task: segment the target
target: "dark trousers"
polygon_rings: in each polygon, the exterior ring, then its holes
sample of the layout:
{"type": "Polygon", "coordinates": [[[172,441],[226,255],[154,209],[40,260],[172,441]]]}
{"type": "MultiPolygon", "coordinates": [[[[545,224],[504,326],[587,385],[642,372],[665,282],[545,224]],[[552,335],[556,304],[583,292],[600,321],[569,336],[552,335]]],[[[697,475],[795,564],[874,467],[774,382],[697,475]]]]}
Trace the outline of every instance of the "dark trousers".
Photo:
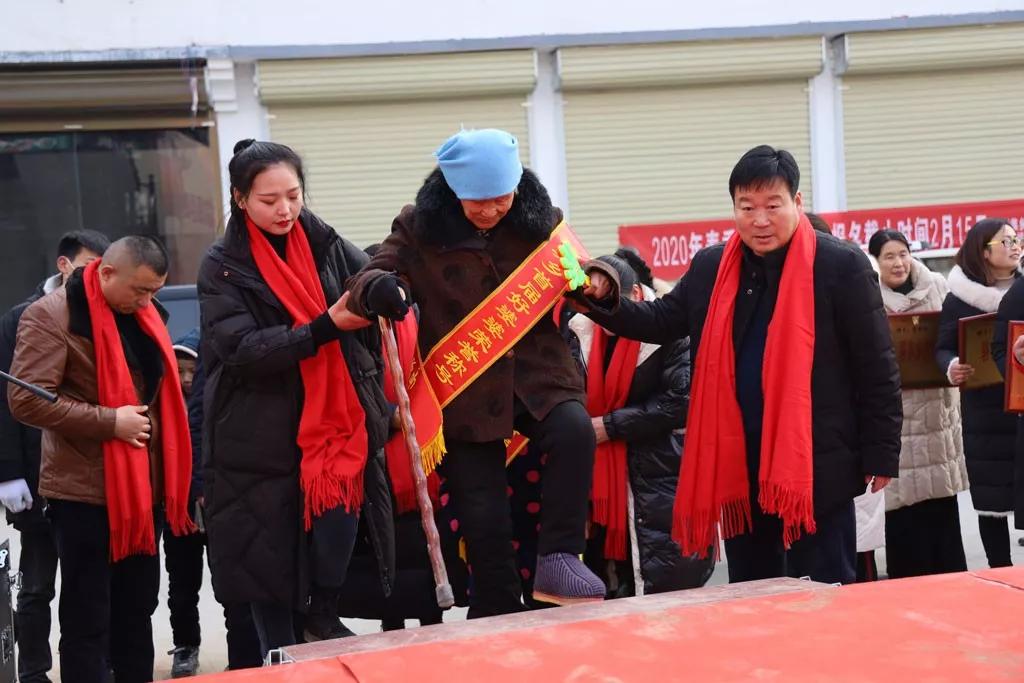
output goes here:
{"type": "Polygon", "coordinates": [[[58,565],[57,548],[49,521],[41,520],[23,528],[20,535],[21,551],[19,562],[22,584],[17,596],[17,605],[14,617],[18,652],[17,668],[19,679],[22,683],[43,683],[48,681],[47,672],[53,667],[49,640],[51,625],[51,613],[50,604],[55,595],[55,579],[58,565]]]}
{"type": "Polygon", "coordinates": [[[252,618],[259,639],[262,659],[266,660],[268,651],[282,647],[295,644],[299,641],[296,631],[296,613],[292,608],[275,604],[261,603],[250,603],[252,618]]]}
{"type": "Polygon", "coordinates": [[[248,603],[228,603],[223,606],[228,657],[228,670],[234,670],[260,667],[263,663],[262,651],[253,618],[252,612],[248,603]]]}
{"type": "MultiPolygon", "coordinates": [[[[158,604],[160,569],[158,555],[135,555],[113,564],[109,561],[109,526],[106,507],[70,501],[51,500],[49,506],[61,568],[62,581],[59,607],[61,676],[64,683],[107,683],[110,670],[114,672],[117,683],[139,683],[153,680],[154,647],[151,617],[158,604]]],[[[160,533],[160,515],[154,515],[155,532],[160,533]]]]}
{"type": "Polygon", "coordinates": [[[207,535],[198,533],[182,536],[174,536],[168,528],[163,534],[165,567],[168,575],[168,604],[173,640],[175,647],[198,647],[201,643],[201,634],[198,605],[203,579],[203,558],[207,535]]]}
{"type": "Polygon", "coordinates": [[[1012,566],[1010,548],[1009,521],[1007,517],[995,517],[979,514],[978,518],[980,535],[990,568],[1007,567],[1012,566]]]}
{"type": "MultiPolygon", "coordinates": [[[[197,533],[184,536],[175,536],[166,528],[163,535],[165,563],[168,576],[168,605],[174,645],[178,647],[198,647],[201,643],[201,632],[198,605],[203,579],[203,553],[209,537],[205,534],[197,533]]],[[[229,669],[234,670],[261,666],[263,661],[258,638],[249,605],[244,603],[223,604],[229,669]]]]}
{"type": "MultiPolygon", "coordinates": [[[[460,531],[467,542],[468,560],[472,573],[472,592],[468,617],[473,618],[522,611],[521,587],[512,540],[512,524],[505,467],[506,449],[502,440],[483,443],[449,441],[447,455],[441,469],[459,517],[460,531]]],[[[592,477],[595,438],[589,415],[579,401],[567,401],[556,406],[544,420],[536,420],[524,410],[517,411],[516,428],[547,455],[542,480],[541,527],[538,542],[538,555],[562,552],[577,555],[585,551],[585,530],[588,500],[592,477]]]]}
{"type": "Polygon", "coordinates": [[[857,583],[877,581],[878,579],[877,565],[874,550],[857,553],[856,580],[857,583]]]}
{"type": "Polygon", "coordinates": [[[951,572],[966,571],[967,567],[962,538],[958,505],[956,495],[918,502],[886,513],[886,554],[887,574],[889,578],[901,578],[951,572]]]}
{"type": "Polygon", "coordinates": [[[358,514],[346,512],[343,507],[335,507],[314,519],[311,531],[311,563],[313,590],[339,591],[344,582],[356,539],[358,527],[358,514]]]}
{"type": "MultiPolygon", "coordinates": [[[[310,561],[313,591],[339,592],[344,582],[355,541],[358,527],[358,514],[347,512],[340,506],[314,518],[310,535],[310,561]]],[[[296,620],[296,613],[292,607],[266,603],[253,603],[250,610],[260,643],[261,655],[265,659],[269,651],[299,642],[301,631],[296,620]]]]}
{"type": "Polygon", "coordinates": [[[856,579],[856,521],[854,504],[852,500],[827,514],[816,517],[817,532],[811,535],[803,534],[788,550],[784,549],[781,520],[777,516],[765,514],[752,498],[752,531],[725,541],[730,583],[788,576],[798,578],[808,576],[813,580],[828,583],[854,583],[856,579]]]}

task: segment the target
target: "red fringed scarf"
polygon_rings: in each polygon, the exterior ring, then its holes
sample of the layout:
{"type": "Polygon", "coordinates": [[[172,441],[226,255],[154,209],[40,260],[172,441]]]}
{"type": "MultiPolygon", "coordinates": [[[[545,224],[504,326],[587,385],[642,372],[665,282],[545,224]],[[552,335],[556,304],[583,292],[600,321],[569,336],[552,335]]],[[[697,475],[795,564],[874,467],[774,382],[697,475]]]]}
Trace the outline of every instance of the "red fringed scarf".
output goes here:
{"type": "MultiPolygon", "coordinates": [[[[363,476],[368,446],[365,417],[338,341],[332,341],[321,346],[315,355],[300,361],[299,367],[305,393],[296,442],[301,450],[300,480],[304,496],[304,523],[307,530],[311,528],[313,517],[341,505],[350,511],[360,508],[363,495],[363,476]]],[[[280,258],[263,233],[247,216],[246,222],[253,258],[261,275],[292,318],[296,327],[310,323],[327,309],[326,299],[304,228],[297,219],[287,237],[284,261],[280,258]]]]}
{"type": "MultiPolygon", "coordinates": [[[[627,518],[627,444],[623,441],[615,440],[598,444],[595,453],[591,499],[593,506],[592,520],[606,529],[604,554],[607,559],[626,560],[627,518]]],[[[595,324],[587,369],[587,409],[591,417],[601,417],[625,405],[635,371],[641,345],[638,341],[619,338],[613,351],[607,371],[603,368],[608,336],[604,329],[595,324]]]]}
{"type": "MultiPolygon", "coordinates": [[[[149,305],[135,313],[135,318],[143,332],[154,341],[159,349],[164,371],[156,400],[158,410],[164,480],[164,500],[168,524],[175,535],[184,535],[195,530],[187,511],[192,462],[190,434],[175,356],[168,331],[156,307],[149,305]]],[[[156,554],[153,517],[154,499],[151,481],[150,455],[148,445],[139,449],[117,438],[103,442],[105,490],[110,530],[110,556],[113,563],[135,554],[156,554]]],[[[97,259],[84,270],[84,282],[94,342],[99,404],[112,408],[140,404],[113,312],[102,293],[99,274],[101,260],[97,259]]]]}
{"type": "MultiPolygon", "coordinates": [[[[386,463],[397,507],[397,513],[401,514],[418,508],[416,493],[409,452],[403,432],[400,430],[388,440],[385,446],[386,463]]],[[[418,333],[418,326],[415,315],[410,312],[402,321],[394,321],[392,325],[398,346],[399,359],[407,385],[414,370],[418,333]]],[[[399,401],[395,392],[393,376],[389,357],[386,351],[383,355],[385,364],[384,383],[384,392],[386,400],[393,405],[397,405],[399,401]]],[[[427,476],[428,493],[436,505],[439,487],[439,477],[434,471],[427,476]]],[[[417,438],[430,437],[428,426],[417,419],[417,438]]]]}
{"type": "MultiPolygon", "coordinates": [[[[718,539],[717,526],[720,522],[722,538],[730,538],[751,529],[751,517],[744,431],[736,395],[735,352],[733,345],[733,316],[738,292],[742,254],[739,236],[734,234],[727,244],[718,271],[696,361],[682,468],[674,506],[673,537],[686,555],[697,553],[703,557],[718,539]]],[[[787,548],[805,531],[814,534],[811,377],[815,342],[814,287],[815,235],[807,217],[803,215],[790,243],[782,273],[776,305],[768,330],[763,365],[764,412],[759,477],[759,504],[762,510],[782,518],[784,542],[787,548]]]]}

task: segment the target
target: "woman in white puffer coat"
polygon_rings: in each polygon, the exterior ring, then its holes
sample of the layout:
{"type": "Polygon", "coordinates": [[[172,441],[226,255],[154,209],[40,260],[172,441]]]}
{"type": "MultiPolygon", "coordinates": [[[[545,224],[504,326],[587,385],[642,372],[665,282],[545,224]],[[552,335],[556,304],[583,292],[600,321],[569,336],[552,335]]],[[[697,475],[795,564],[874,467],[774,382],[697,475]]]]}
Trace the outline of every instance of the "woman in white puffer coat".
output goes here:
{"type": "MultiPolygon", "coordinates": [[[[967,570],[956,495],[969,487],[963,445],[959,394],[955,388],[903,390],[903,422],[899,477],[891,482],[885,491],[886,517],[885,527],[887,570],[889,578],[896,578],[967,570]]],[[[908,241],[901,232],[882,231],[872,236],[868,250],[878,263],[883,303],[890,314],[939,312],[949,289],[945,279],[911,257],[908,241]]]]}

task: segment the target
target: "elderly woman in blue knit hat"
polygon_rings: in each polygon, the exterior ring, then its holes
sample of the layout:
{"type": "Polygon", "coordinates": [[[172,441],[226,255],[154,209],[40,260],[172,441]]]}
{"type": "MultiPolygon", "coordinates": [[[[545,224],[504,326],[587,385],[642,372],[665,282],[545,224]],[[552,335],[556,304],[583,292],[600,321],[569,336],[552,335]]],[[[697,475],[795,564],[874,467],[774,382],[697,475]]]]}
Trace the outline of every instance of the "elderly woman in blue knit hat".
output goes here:
{"type": "Polygon", "coordinates": [[[539,270],[532,295],[514,273],[547,240],[563,218],[536,175],[522,167],[516,138],[504,130],[463,130],[447,140],[436,153],[438,167],[425,179],[413,205],[405,206],[394,221],[392,232],[370,263],[349,282],[351,310],[367,317],[403,318],[414,300],[420,308],[419,348],[427,366],[422,374],[444,394],[457,387],[457,396],[441,401],[447,454],[441,466],[467,547],[473,582],[469,614],[471,618],[524,610],[514,550],[505,471],[506,441],[516,430],[536,443],[547,455],[543,473],[543,503],[533,599],[560,605],[604,599],[604,585],[577,557],[585,550],[585,530],[596,436],[586,409],[583,384],[566,344],[548,315],[542,315],[531,327],[521,328],[531,300],[552,276],[539,270]],[[436,345],[461,339],[467,342],[448,356],[448,364],[432,368],[429,353],[436,345]],[[471,318],[480,305],[495,312],[476,326],[471,318]]]}

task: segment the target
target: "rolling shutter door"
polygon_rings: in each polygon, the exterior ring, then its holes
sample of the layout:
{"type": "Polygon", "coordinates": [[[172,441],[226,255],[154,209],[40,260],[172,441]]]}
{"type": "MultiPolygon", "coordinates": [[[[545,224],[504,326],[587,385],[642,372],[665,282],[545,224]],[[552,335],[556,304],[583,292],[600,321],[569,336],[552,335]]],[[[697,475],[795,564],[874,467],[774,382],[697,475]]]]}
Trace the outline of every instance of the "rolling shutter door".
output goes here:
{"type": "Polygon", "coordinates": [[[99,64],[63,65],[59,68],[15,66],[0,68],[0,132],[33,132],[75,130],[111,130],[182,127],[209,125],[210,113],[201,62],[169,64],[154,62],[113,67],[99,64]]]}
{"type": "Polygon", "coordinates": [[[1024,193],[1024,124],[1024,24],[1001,25],[847,35],[847,70],[843,80],[843,103],[847,205],[851,209],[1016,198],[1024,193]]]}
{"type": "Polygon", "coordinates": [[[791,150],[801,167],[805,201],[810,202],[810,152],[808,80],[822,68],[822,41],[820,37],[786,39],[566,49],[559,52],[564,108],[570,220],[592,253],[607,253],[615,248],[619,224],[661,222],[729,216],[728,176],[737,159],[751,147],[764,143],[791,150]]]}
{"type": "Polygon", "coordinates": [[[363,247],[386,238],[392,221],[403,205],[413,202],[421,183],[435,165],[433,153],[447,137],[461,128],[503,128],[518,136],[524,162],[528,159],[527,114],[524,103],[536,80],[533,51],[502,52],[324,60],[298,60],[259,63],[260,95],[269,108],[271,139],[294,147],[307,164],[308,204],[356,246],[363,247]]]}

